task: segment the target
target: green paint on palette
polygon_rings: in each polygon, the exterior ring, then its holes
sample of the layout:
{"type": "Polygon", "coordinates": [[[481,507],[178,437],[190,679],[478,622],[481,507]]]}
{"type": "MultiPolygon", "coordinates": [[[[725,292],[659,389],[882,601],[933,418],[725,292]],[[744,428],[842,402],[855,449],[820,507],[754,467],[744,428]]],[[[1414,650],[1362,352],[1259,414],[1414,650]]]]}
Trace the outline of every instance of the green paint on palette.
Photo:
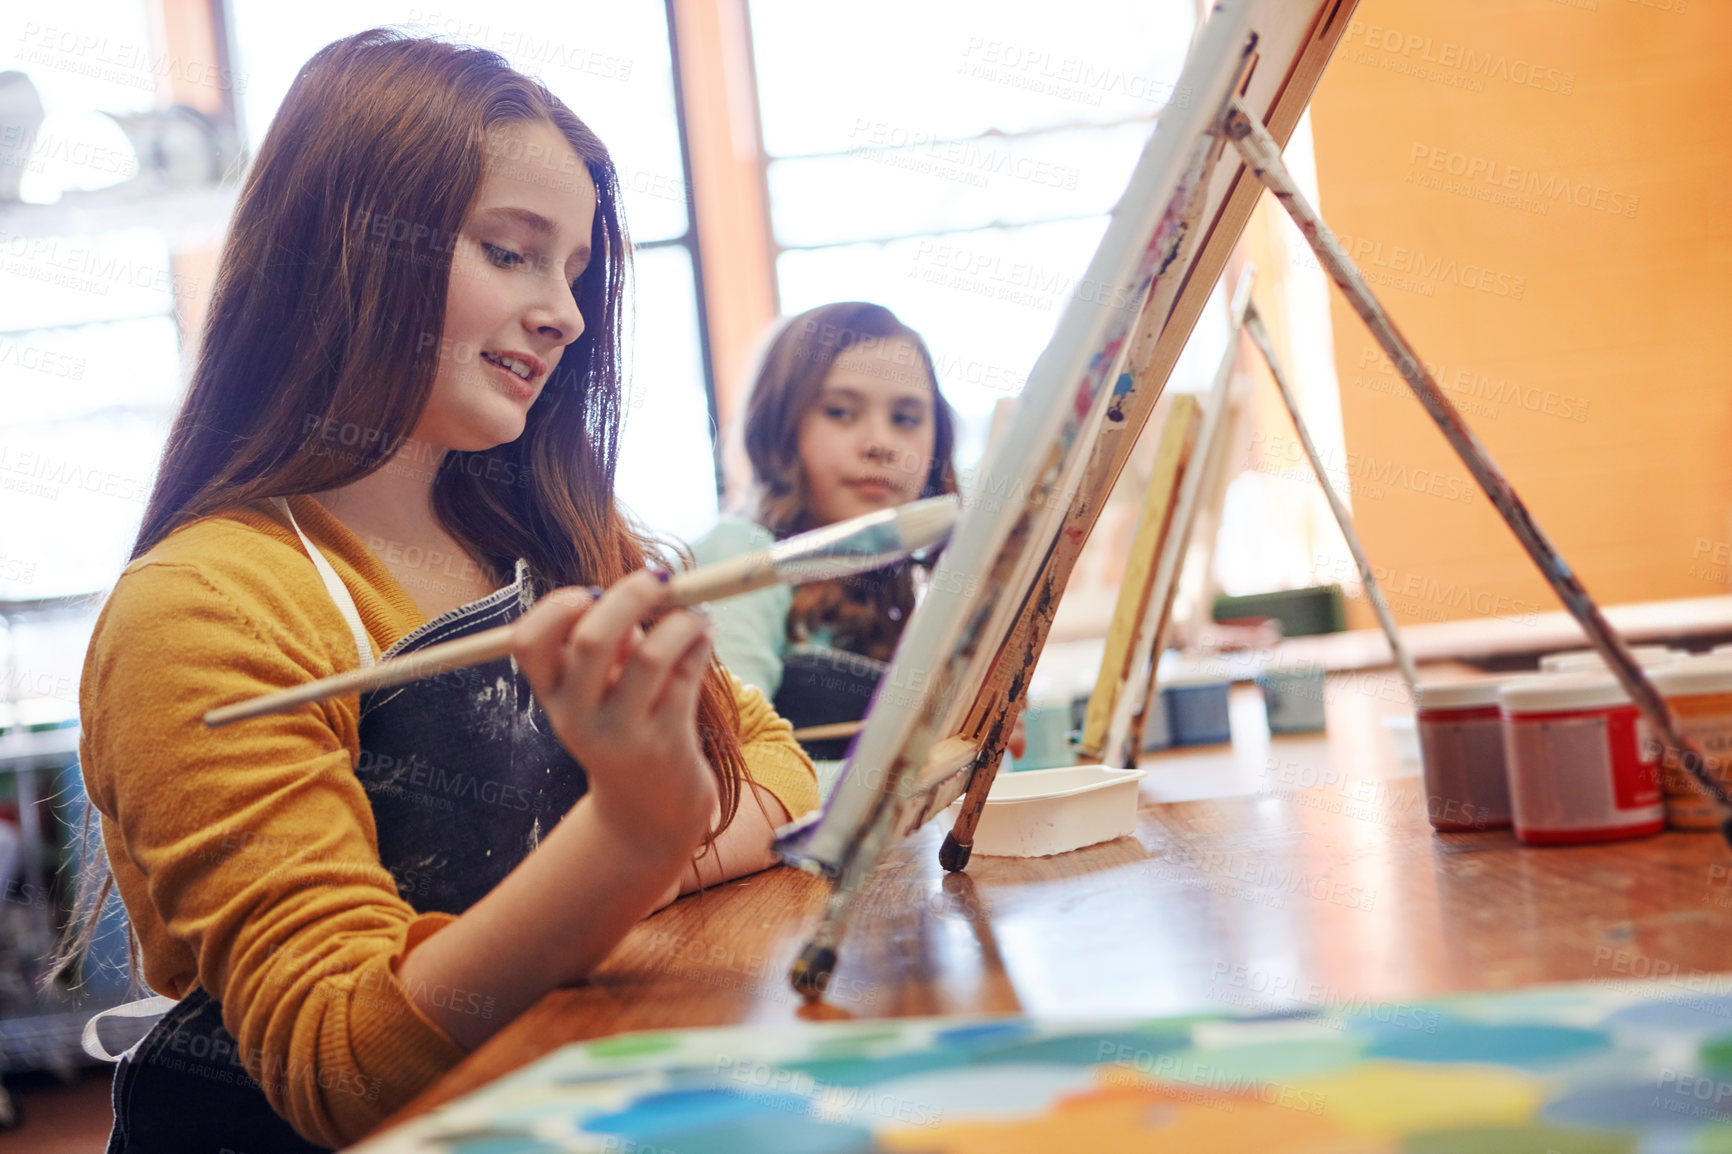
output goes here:
{"type": "Polygon", "coordinates": [[[516,1136],[509,1138],[492,1138],[458,1141],[445,1148],[450,1154],[558,1154],[562,1147],[525,1136],[516,1136]]]}
{"type": "Polygon", "coordinates": [[[904,1031],[898,1028],[886,1028],[875,1030],[867,1030],[842,1036],[821,1038],[811,1046],[811,1057],[816,1058],[839,1058],[863,1056],[875,1052],[883,1043],[896,1041],[904,1037],[904,1031]]]}
{"type": "Polygon", "coordinates": [[[1196,1076],[1199,1067],[1205,1067],[1210,1077],[1218,1075],[1231,1081],[1246,1079],[1264,1080],[1304,1077],[1343,1069],[1363,1060],[1365,1045],[1358,1040],[1313,1038],[1290,1041],[1263,1041],[1252,1044],[1203,1049],[1188,1049],[1171,1054],[1157,1067],[1147,1071],[1160,1078],[1186,1080],[1196,1076]]]}
{"type": "Polygon", "coordinates": [[[860,1087],[927,1072],[954,1068],[966,1062],[967,1055],[958,1051],[917,1051],[876,1057],[867,1055],[780,1062],[775,1064],[779,1069],[808,1075],[816,1082],[829,1086],[860,1087]]]}
{"type": "Polygon", "coordinates": [[[1137,1026],[1135,1032],[1163,1036],[1179,1036],[1188,1038],[1195,1025],[1235,1020],[1240,1016],[1227,1013],[1210,1012],[1147,1022],[1137,1026]]]}
{"type": "Polygon", "coordinates": [[[632,1058],[643,1055],[669,1052],[681,1048],[683,1035],[676,1032],[630,1034],[598,1040],[588,1044],[585,1051],[589,1056],[602,1059],[615,1059],[632,1058]]]}
{"type": "Polygon", "coordinates": [[[1688,1149],[1693,1154],[1732,1154],[1732,1127],[1718,1126],[1698,1130],[1690,1136],[1689,1145],[1681,1148],[1688,1149]]]}
{"type": "Polygon", "coordinates": [[[1720,1035],[1706,1041],[1701,1048],[1699,1057],[1707,1071],[1716,1074],[1732,1071],[1732,1035],[1720,1035]]]}
{"type": "Polygon", "coordinates": [[[1401,1148],[1404,1154],[1534,1154],[1543,1150],[1549,1154],[1630,1154],[1638,1148],[1639,1139],[1633,1135],[1538,1126],[1499,1128],[1475,1128],[1435,1131],[1408,1136],[1401,1148]]]}

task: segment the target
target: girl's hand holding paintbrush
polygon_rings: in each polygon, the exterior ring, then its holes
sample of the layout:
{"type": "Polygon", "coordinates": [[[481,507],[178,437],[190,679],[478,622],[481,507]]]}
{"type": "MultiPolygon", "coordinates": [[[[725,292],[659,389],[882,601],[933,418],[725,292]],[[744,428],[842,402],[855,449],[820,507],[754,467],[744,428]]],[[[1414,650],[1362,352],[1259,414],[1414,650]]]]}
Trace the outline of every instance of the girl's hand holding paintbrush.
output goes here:
{"type": "Polygon", "coordinates": [[[619,829],[662,830],[674,842],[695,846],[717,806],[715,779],[703,755],[695,724],[698,692],[711,655],[711,626],[706,615],[668,606],[667,574],[641,570],[602,593],[570,587],[548,594],[515,625],[511,651],[562,743],[589,773],[592,803],[619,829]]]}
{"type": "MultiPolygon", "coordinates": [[[[718,789],[697,735],[698,693],[711,653],[708,621],[700,614],[666,606],[671,596],[664,575],[640,570],[599,595],[573,587],[549,593],[514,624],[509,649],[559,738],[588,774],[589,790],[503,882],[464,914],[465,934],[448,930],[432,935],[405,958],[398,974],[409,985],[443,983],[487,990],[508,1021],[549,990],[586,976],[632,923],[679,888],[679,879],[701,844],[718,810],[718,789]],[[525,912],[539,910],[545,894],[568,889],[577,878],[613,877],[603,903],[586,909],[587,926],[525,912]],[[489,969],[476,941],[510,942],[522,959],[505,977],[489,969]],[[646,629],[640,623],[667,609],[646,629]]],[[[444,1023],[454,1039],[471,1048],[490,1036],[496,1025],[461,1013],[444,1023]]]]}
{"type": "MultiPolygon", "coordinates": [[[[955,498],[947,496],[927,499],[830,525],[781,541],[774,546],[695,570],[659,578],[665,583],[659,607],[686,606],[748,592],[781,582],[796,583],[870,571],[921,549],[941,543],[948,535],[958,513],[955,498]]],[[[504,657],[513,651],[515,626],[503,626],[364,668],[215,709],[205,714],[206,725],[214,727],[344,694],[380,688],[504,657]]]]}

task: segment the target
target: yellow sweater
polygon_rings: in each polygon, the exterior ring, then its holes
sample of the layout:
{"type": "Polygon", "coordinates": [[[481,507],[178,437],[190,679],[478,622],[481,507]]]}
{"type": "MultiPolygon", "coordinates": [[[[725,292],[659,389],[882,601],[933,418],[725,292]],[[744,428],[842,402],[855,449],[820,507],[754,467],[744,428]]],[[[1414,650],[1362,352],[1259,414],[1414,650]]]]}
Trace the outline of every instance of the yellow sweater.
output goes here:
{"type": "MultiPolygon", "coordinates": [[[[211,731],[199,719],[211,708],[356,667],[355,641],[293,530],[262,503],[186,525],[126,569],[96,623],[81,681],[82,771],[102,824],[109,862],[142,947],[144,978],[154,990],[179,998],[198,985],[222,1003],[224,1023],[275,1109],[307,1139],[335,1147],[355,1141],[459,1061],[465,1052],[419,1011],[395,971],[408,950],[455,919],[445,913],[415,914],[380,861],[370,805],[353,771],[358,755],[358,699],[353,695],[211,731]]],[[[424,623],[425,616],[366,544],[311,498],[299,497],[290,508],[350,591],[377,652],[424,623]]],[[[736,683],[744,754],[752,779],[774,793],[793,817],[815,808],[818,797],[811,764],[759,692],[736,683]]]]}

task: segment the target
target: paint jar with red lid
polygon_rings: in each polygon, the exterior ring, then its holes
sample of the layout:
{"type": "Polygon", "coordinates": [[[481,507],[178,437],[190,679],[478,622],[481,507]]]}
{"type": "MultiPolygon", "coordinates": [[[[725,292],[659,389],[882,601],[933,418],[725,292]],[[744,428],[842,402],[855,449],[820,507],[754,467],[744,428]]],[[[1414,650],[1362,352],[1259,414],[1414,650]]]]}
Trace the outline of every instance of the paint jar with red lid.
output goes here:
{"type": "Polygon", "coordinates": [[[1612,675],[1545,675],[1511,679],[1501,688],[1500,699],[1513,823],[1518,839],[1533,844],[1563,844],[1602,841],[1656,834],[1663,829],[1665,813],[1659,779],[1657,753],[1636,708],[1612,675]]]}
{"type": "Polygon", "coordinates": [[[1429,821],[1436,830],[1449,832],[1503,828],[1512,824],[1499,698],[1501,678],[1477,678],[1419,683],[1414,690],[1418,734],[1429,821]]]}

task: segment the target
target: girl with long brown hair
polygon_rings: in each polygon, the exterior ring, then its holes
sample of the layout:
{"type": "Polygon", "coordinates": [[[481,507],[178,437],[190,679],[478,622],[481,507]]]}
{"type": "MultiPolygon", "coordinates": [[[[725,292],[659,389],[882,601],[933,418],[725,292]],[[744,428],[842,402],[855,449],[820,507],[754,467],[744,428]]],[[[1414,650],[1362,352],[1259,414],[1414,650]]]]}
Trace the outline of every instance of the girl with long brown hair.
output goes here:
{"type": "Polygon", "coordinates": [[[190,389],[171,433],[132,556],[94,631],[81,688],[83,773],[148,984],[175,1005],[120,1062],[110,1151],[312,1151],[355,1141],[549,990],[583,979],[638,919],[687,888],[769,866],[772,829],[817,804],[811,766],[765,701],[716,665],[704,616],[664,609],[667,556],[622,516],[612,492],[621,408],[620,316],[629,256],[614,168],[603,145],[566,107],[491,51],[375,30],[327,45],[303,67],[251,165],[230,227],[190,389]],[[511,622],[517,631],[512,659],[209,731],[199,720],[208,709],[511,622]]]}
{"type": "MultiPolygon", "coordinates": [[[[744,409],[743,442],[754,476],[739,517],[725,519],[692,547],[700,562],[719,560],[822,525],[958,489],[952,461],[955,419],[939,388],[933,359],[922,337],[880,304],[841,301],[804,312],[786,321],[766,348],[744,409]]],[[[769,589],[716,605],[717,652],[729,670],[773,699],[777,711],[798,727],[857,721],[863,716],[915,602],[916,563],[904,562],[880,571],[840,580],[769,589]]],[[[820,760],[843,756],[848,739],[808,740],[806,750],[820,760]]]]}

